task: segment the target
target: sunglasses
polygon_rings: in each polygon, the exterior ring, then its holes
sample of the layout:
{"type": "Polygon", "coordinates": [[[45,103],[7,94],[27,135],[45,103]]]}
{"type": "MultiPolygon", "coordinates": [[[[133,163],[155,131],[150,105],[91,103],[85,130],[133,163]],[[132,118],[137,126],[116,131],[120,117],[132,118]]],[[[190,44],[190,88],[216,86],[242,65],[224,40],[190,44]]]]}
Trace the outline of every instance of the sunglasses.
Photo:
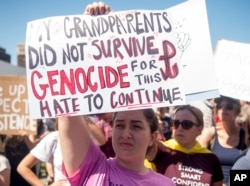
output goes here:
{"type": "Polygon", "coordinates": [[[218,109],[220,109],[224,108],[228,110],[233,110],[234,109],[234,105],[232,103],[228,103],[226,104],[219,104],[215,107],[218,109]]]}
{"type": "Polygon", "coordinates": [[[195,126],[199,126],[199,125],[189,120],[185,120],[181,121],[177,120],[171,120],[171,121],[170,123],[173,128],[176,129],[180,126],[178,125],[181,125],[183,129],[187,130],[191,129],[195,124],[195,126]]]}

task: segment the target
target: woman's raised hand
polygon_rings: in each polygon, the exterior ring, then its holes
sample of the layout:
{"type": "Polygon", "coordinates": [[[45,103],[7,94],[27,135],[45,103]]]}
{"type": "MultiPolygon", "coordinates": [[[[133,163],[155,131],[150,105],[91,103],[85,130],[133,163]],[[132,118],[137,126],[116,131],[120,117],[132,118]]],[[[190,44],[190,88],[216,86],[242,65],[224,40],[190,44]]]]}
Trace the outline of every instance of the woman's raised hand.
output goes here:
{"type": "Polygon", "coordinates": [[[89,15],[99,15],[108,14],[110,11],[110,7],[102,2],[95,2],[91,4],[88,4],[85,9],[84,14],[89,15]]]}

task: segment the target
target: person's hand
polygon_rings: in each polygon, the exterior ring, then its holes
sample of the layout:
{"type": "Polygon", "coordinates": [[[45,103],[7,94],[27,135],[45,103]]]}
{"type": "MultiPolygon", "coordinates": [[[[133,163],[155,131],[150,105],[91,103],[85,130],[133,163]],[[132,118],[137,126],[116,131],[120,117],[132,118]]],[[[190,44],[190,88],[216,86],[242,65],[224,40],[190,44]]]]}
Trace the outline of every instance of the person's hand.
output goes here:
{"type": "Polygon", "coordinates": [[[89,15],[99,15],[108,14],[110,11],[110,7],[102,2],[94,2],[94,3],[87,5],[85,9],[84,14],[89,15]]]}

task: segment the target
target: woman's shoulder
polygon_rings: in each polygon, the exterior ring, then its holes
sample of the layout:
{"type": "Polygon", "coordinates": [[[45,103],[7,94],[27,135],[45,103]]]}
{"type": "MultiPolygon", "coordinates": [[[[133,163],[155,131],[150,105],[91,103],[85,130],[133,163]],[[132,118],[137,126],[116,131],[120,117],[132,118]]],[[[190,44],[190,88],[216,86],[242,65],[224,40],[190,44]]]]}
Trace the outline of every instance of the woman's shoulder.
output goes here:
{"type": "Polygon", "coordinates": [[[58,140],[58,131],[55,131],[51,132],[45,136],[45,137],[40,140],[38,144],[36,144],[36,146],[30,151],[32,152],[36,151],[40,151],[44,150],[44,151],[49,149],[54,151],[55,146],[56,147],[58,140]]]}
{"type": "Polygon", "coordinates": [[[217,129],[216,126],[210,126],[208,127],[203,128],[209,133],[214,134],[215,134],[217,129]]]}

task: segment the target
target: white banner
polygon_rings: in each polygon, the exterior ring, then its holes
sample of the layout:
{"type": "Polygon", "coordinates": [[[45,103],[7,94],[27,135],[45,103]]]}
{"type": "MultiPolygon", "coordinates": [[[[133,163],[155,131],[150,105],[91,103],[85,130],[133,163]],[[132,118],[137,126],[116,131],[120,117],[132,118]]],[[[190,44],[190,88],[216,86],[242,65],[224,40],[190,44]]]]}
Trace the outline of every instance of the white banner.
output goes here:
{"type": "Polygon", "coordinates": [[[178,53],[181,58],[181,63],[184,67],[184,80],[185,90],[187,101],[210,99],[219,96],[219,92],[216,77],[216,73],[213,61],[213,51],[211,43],[208,20],[205,0],[190,0],[178,5],[168,9],[167,10],[171,15],[173,22],[173,26],[177,32],[178,48],[178,53]]]}
{"type": "Polygon", "coordinates": [[[185,94],[182,87],[182,65],[180,65],[180,60],[176,52],[176,36],[167,11],[160,11],[132,10],[130,11],[115,12],[107,15],[99,16],[77,15],[53,17],[37,20],[28,23],[27,27],[26,44],[26,64],[30,111],[32,118],[42,118],[66,115],[75,115],[108,112],[154,107],[179,105],[186,103],[185,94]]]}
{"type": "Polygon", "coordinates": [[[250,44],[237,42],[233,41],[223,40],[218,40],[215,53],[215,62],[218,79],[219,84],[219,88],[220,94],[238,99],[244,100],[246,101],[250,101],[250,75],[249,71],[250,67],[250,44]]]}

